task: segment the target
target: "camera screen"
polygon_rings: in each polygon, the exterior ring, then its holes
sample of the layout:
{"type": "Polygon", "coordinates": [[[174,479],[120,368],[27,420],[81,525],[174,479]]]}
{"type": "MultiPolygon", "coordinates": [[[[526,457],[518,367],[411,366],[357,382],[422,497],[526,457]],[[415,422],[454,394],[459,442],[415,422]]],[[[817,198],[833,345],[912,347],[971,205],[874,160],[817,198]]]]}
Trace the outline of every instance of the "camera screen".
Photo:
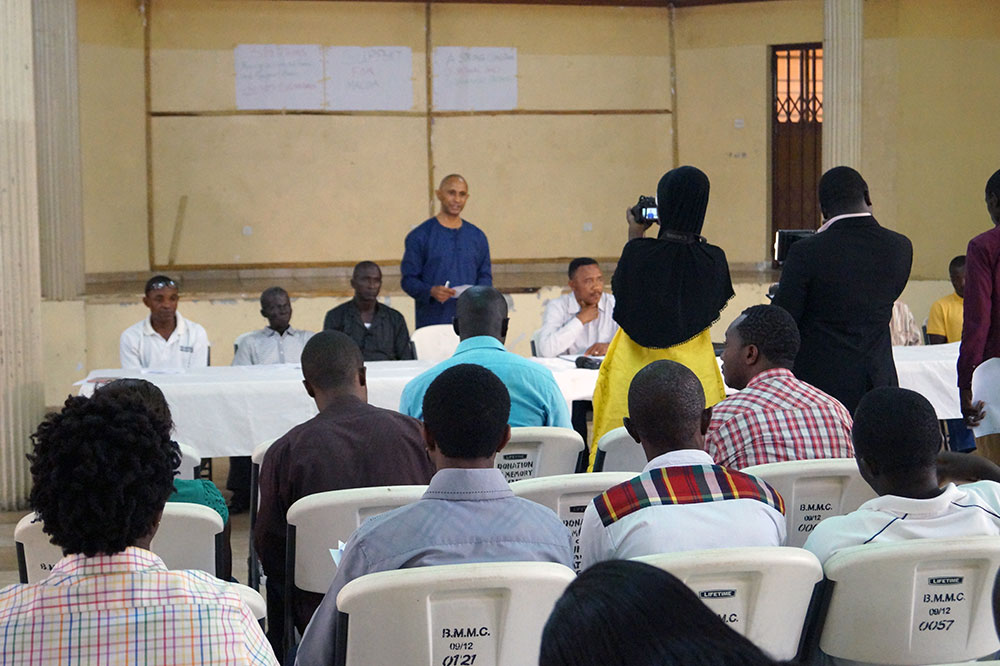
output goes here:
{"type": "Polygon", "coordinates": [[[653,208],[642,208],[642,218],[649,220],[653,220],[657,219],[657,210],[654,206],[653,208]]]}

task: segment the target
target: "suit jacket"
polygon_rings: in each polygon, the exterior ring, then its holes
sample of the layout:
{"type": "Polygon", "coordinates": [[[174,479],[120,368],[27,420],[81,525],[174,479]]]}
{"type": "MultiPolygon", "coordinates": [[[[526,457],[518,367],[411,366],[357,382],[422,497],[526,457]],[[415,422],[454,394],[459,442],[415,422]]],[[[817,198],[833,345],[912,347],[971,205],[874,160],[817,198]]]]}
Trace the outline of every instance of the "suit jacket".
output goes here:
{"type": "Polygon", "coordinates": [[[796,376],[835,397],[853,414],[862,395],[874,387],[898,385],[892,353],[889,325],[893,304],[907,283],[912,263],[912,245],[907,237],[880,226],[873,216],[842,218],[820,234],[798,241],[790,248],[773,303],[786,309],[797,321],[801,337],[801,345],[793,370],[796,376]]]}

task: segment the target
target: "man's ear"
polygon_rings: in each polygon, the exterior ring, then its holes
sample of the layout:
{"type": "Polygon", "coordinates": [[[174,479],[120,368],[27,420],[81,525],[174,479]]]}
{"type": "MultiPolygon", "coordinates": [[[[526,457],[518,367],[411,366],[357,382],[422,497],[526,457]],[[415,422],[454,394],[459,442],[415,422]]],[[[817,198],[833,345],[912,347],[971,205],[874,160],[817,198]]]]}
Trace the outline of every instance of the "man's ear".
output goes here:
{"type": "Polygon", "coordinates": [[[456,317],[452,320],[453,330],[457,336],[461,337],[459,323],[459,319],[456,317]]]}
{"type": "Polygon", "coordinates": [[[358,377],[360,386],[366,386],[366,366],[362,365],[358,370],[358,377]]]}
{"type": "Polygon", "coordinates": [[[636,443],[641,443],[641,439],[636,428],[630,418],[626,416],[627,417],[623,417],[623,425],[630,436],[636,443]]]}
{"type": "Polygon", "coordinates": [[[429,453],[437,449],[437,445],[435,440],[432,435],[428,430],[425,425],[422,425],[422,433],[426,448],[429,453]]]}
{"type": "Polygon", "coordinates": [[[267,319],[267,314],[266,316],[264,308],[261,308],[260,311],[260,315],[266,319],[267,319]]]}
{"type": "Polygon", "coordinates": [[[510,440],[511,436],[511,429],[509,425],[507,425],[504,432],[502,439],[496,450],[497,454],[501,451],[506,447],[510,440]]]}
{"type": "Polygon", "coordinates": [[[711,421],[712,411],[712,407],[707,407],[702,413],[701,418],[700,429],[702,435],[706,435],[711,421]]]}
{"type": "Polygon", "coordinates": [[[760,357],[759,348],[755,345],[751,344],[745,346],[744,356],[747,365],[755,365],[758,361],[760,357]]]}
{"type": "Polygon", "coordinates": [[[870,207],[873,205],[871,200],[869,191],[866,189],[864,193],[864,199],[866,204],[870,207]]]}
{"type": "Polygon", "coordinates": [[[151,308],[151,306],[148,295],[144,295],[142,302],[147,308],[151,308]]]}
{"type": "Polygon", "coordinates": [[[501,329],[501,337],[504,338],[507,336],[509,324],[509,318],[504,318],[501,329]]]}
{"type": "Polygon", "coordinates": [[[315,391],[313,387],[309,381],[304,379],[302,382],[310,398],[315,398],[315,391]]]}

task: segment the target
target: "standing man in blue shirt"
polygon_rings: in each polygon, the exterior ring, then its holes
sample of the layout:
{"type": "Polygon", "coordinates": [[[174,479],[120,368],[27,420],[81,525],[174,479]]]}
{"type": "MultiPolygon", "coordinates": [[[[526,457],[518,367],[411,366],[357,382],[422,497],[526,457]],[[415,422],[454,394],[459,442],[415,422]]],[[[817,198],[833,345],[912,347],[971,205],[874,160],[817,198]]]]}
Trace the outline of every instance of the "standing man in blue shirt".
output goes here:
{"type": "Polygon", "coordinates": [[[507,304],[503,295],[493,287],[471,287],[458,298],[454,328],[461,341],[453,355],[414,378],[405,386],[401,396],[399,412],[423,421],[424,397],[433,381],[447,369],[460,364],[475,364],[485,367],[497,375],[509,391],[511,404],[508,424],[513,427],[540,426],[571,427],[568,405],[551,371],[542,365],[506,350],[503,342],[506,336],[509,321],[507,304]]]}
{"type": "Polygon", "coordinates": [[[440,212],[411,231],[405,239],[405,250],[401,265],[401,286],[415,301],[415,328],[437,324],[450,324],[456,312],[456,287],[474,285],[492,286],[492,273],[488,242],[484,232],[460,216],[469,197],[467,181],[460,174],[450,174],[443,179],[436,194],[441,203],[440,212]]]}

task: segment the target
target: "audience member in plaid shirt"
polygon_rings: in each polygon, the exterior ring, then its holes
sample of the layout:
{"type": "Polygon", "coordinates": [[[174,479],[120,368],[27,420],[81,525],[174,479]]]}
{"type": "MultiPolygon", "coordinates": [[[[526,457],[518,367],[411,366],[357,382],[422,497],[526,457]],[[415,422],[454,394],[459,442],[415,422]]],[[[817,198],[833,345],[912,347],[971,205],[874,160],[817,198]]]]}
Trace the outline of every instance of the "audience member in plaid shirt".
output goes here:
{"type": "Polygon", "coordinates": [[[759,305],[746,309],[726,330],[722,371],[727,385],[740,391],[714,406],[705,448],[718,464],[737,469],[759,464],[802,459],[853,457],[851,435],[852,419],[845,407],[837,400],[813,386],[796,378],[791,371],[800,343],[798,328],[792,316],[779,306],[759,305]]]}
{"type": "Polygon", "coordinates": [[[33,484],[29,501],[45,525],[44,529],[65,554],[48,577],[39,583],[13,585],[0,591],[0,663],[29,666],[48,664],[278,664],[253,615],[229,584],[199,571],[168,571],[162,561],[148,549],[173,486],[173,476],[181,458],[165,425],[134,396],[98,394],[94,398],[71,397],[60,413],[48,415],[34,435],[35,447],[30,459],[33,484]]]}

